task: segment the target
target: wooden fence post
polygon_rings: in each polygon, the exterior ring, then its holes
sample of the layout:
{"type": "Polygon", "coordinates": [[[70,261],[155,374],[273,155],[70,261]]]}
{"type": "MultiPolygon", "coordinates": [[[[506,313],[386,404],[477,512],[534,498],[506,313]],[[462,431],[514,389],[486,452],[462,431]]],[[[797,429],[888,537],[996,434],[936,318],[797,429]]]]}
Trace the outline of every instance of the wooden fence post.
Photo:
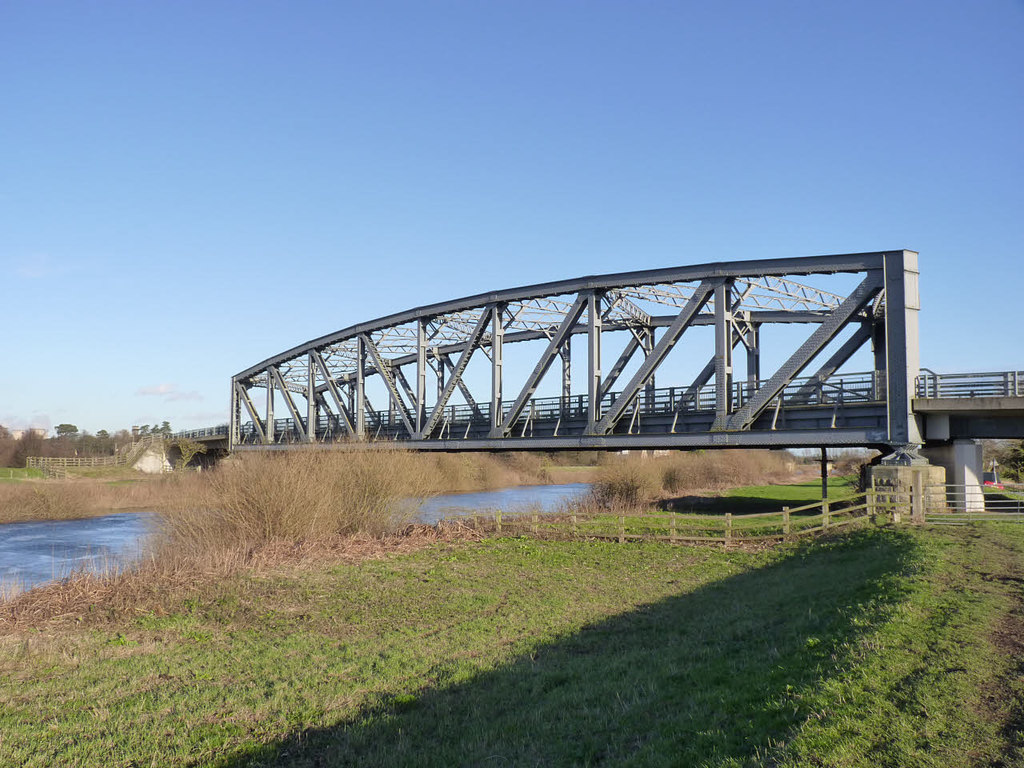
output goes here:
{"type": "Polygon", "coordinates": [[[674,511],[670,513],[670,537],[671,543],[675,544],[677,541],[677,516],[674,511]]]}
{"type": "Polygon", "coordinates": [[[828,529],[830,522],[830,512],[829,503],[828,499],[822,499],[822,529],[828,529]]]}
{"type": "Polygon", "coordinates": [[[574,511],[571,515],[572,533],[574,538],[578,538],[577,514],[574,511]]]}
{"type": "Polygon", "coordinates": [[[725,515],[726,528],[725,531],[725,542],[726,546],[730,545],[732,540],[732,513],[727,512],[725,515]]]}
{"type": "Polygon", "coordinates": [[[788,537],[791,532],[790,512],[788,506],[784,506],[782,510],[783,520],[783,531],[784,537],[788,537]]]}
{"type": "Polygon", "coordinates": [[[619,519],[619,532],[618,539],[619,543],[625,543],[625,520],[624,515],[620,514],[619,519]]]}
{"type": "Polygon", "coordinates": [[[539,528],[538,524],[539,522],[539,515],[535,512],[532,516],[532,525],[531,527],[534,534],[538,534],[539,528]]]}
{"type": "Polygon", "coordinates": [[[496,531],[500,535],[502,531],[502,515],[499,509],[495,514],[496,531]]]}

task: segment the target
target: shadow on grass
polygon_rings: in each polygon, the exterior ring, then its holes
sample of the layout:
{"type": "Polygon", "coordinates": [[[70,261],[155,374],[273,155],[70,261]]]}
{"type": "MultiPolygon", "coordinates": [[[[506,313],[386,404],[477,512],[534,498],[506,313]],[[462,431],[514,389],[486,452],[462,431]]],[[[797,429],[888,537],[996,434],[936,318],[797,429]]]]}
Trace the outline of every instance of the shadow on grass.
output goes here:
{"type": "Polygon", "coordinates": [[[801,694],[839,670],[849,644],[885,616],[901,594],[901,577],[913,558],[913,542],[906,534],[891,531],[868,531],[806,545],[784,559],[603,621],[498,669],[479,673],[463,682],[418,691],[367,708],[332,727],[301,731],[283,741],[242,750],[215,763],[223,768],[276,765],[302,766],[599,765],[744,765],[766,761],[765,750],[807,716],[801,694]]]}
{"type": "MultiPolygon", "coordinates": [[[[793,507],[800,507],[818,502],[815,500],[783,500],[749,496],[705,497],[685,496],[664,501],[665,508],[678,513],[721,517],[726,512],[738,515],[761,513],[781,513],[784,506],[793,507]]],[[[820,514],[820,510],[811,509],[804,512],[808,515],[820,514]]],[[[834,503],[842,501],[842,497],[836,496],[830,499],[834,503]]]]}

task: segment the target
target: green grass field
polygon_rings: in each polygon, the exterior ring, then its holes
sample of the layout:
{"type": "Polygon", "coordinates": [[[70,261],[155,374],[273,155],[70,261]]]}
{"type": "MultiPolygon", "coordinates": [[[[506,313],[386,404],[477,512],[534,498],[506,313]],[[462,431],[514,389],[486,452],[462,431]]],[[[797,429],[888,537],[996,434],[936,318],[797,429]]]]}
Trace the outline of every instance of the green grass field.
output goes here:
{"type": "Polygon", "coordinates": [[[16,482],[28,479],[41,479],[45,476],[42,471],[34,468],[14,468],[0,467],[0,482],[16,482]]]}
{"type": "Polygon", "coordinates": [[[499,539],[445,544],[382,560],[237,577],[158,613],[127,617],[99,615],[0,632],[0,766],[363,766],[542,765],[723,766],[925,766],[1020,765],[1024,684],[1021,645],[1024,526],[943,528],[882,528],[755,552],[646,543],[618,544],[499,539]]]}

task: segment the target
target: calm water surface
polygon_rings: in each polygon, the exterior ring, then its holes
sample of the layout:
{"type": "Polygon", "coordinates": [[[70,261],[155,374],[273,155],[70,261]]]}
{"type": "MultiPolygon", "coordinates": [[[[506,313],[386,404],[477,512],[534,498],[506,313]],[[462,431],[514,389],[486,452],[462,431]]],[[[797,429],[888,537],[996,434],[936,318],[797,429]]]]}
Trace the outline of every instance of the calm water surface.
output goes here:
{"type": "Polygon", "coordinates": [[[140,556],[145,538],[154,530],[158,515],[149,512],[111,514],[106,516],[77,520],[26,522],[0,524],[0,585],[9,586],[15,585],[26,588],[64,577],[74,570],[96,571],[132,562],[140,556]]]}
{"type": "Polygon", "coordinates": [[[523,512],[528,511],[551,512],[557,510],[562,503],[585,494],[591,487],[587,482],[557,485],[521,486],[492,491],[444,495],[428,498],[419,511],[416,520],[422,523],[433,523],[443,518],[498,511],[507,512],[523,512]]]}
{"type": "MultiPolygon", "coordinates": [[[[29,522],[0,524],[0,588],[14,586],[27,588],[61,578],[76,570],[96,571],[129,564],[140,556],[147,536],[155,530],[158,514],[150,512],[109,514],[105,516],[78,520],[29,522]]],[[[555,511],[565,501],[583,495],[591,487],[586,482],[560,485],[522,486],[484,492],[453,494],[431,497],[422,505],[415,520],[422,523],[433,523],[443,518],[493,512],[555,511]]]]}

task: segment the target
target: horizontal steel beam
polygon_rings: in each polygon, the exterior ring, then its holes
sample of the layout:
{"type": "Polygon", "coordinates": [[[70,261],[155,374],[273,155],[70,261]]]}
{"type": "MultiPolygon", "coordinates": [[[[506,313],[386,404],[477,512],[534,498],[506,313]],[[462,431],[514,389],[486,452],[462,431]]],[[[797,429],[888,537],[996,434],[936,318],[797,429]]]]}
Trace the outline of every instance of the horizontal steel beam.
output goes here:
{"type": "MultiPolygon", "coordinates": [[[[444,439],[405,441],[392,444],[402,449],[451,452],[472,451],[571,450],[628,450],[835,447],[875,446],[885,448],[885,430],[877,428],[865,429],[804,430],[722,433],[574,435],[562,437],[519,437],[468,439],[444,439]]],[[[344,450],[380,449],[381,442],[346,442],[325,445],[344,450]]],[[[238,445],[235,450],[294,450],[296,445],[276,444],[272,445],[238,445]]]]}

